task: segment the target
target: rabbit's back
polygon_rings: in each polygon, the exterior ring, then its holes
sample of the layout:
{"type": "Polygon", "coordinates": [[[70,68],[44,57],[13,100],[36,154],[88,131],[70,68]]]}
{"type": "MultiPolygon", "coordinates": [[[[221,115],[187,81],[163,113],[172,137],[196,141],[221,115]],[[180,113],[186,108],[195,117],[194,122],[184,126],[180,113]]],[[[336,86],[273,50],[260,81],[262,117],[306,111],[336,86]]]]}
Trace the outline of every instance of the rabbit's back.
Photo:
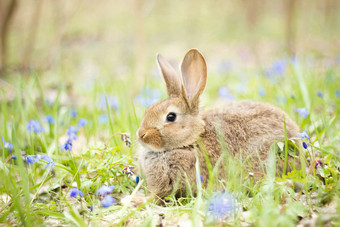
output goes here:
{"type": "MultiPolygon", "coordinates": [[[[206,150],[208,151],[212,161],[216,162],[221,155],[222,149],[220,144],[225,142],[230,153],[234,156],[240,157],[240,152],[242,152],[242,158],[248,158],[248,160],[259,161],[265,161],[268,155],[268,151],[273,143],[284,139],[285,133],[284,125],[286,122],[287,136],[288,138],[296,136],[299,132],[299,128],[284,111],[279,108],[269,104],[265,103],[249,101],[243,101],[239,102],[234,102],[218,110],[207,111],[201,115],[206,123],[205,132],[202,136],[202,140],[206,150]]],[[[261,169],[254,169],[259,171],[261,169]]]]}

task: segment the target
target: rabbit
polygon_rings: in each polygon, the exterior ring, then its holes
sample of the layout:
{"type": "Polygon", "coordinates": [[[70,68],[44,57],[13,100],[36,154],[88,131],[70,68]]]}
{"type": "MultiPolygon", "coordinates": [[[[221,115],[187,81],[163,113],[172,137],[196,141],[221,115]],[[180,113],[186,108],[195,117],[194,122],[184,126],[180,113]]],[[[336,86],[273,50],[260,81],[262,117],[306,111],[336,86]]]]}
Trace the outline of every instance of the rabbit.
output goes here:
{"type": "MultiPolygon", "coordinates": [[[[270,104],[251,101],[245,101],[233,102],[222,108],[210,110],[200,113],[199,99],[205,88],[207,81],[207,67],[205,59],[197,49],[190,49],[182,61],[180,69],[182,81],[175,70],[161,55],[157,54],[157,63],[165,82],[168,98],[153,105],[148,108],[137,132],[137,136],[140,146],[138,150],[138,163],[149,190],[159,198],[163,198],[172,193],[179,197],[187,194],[187,181],[192,185],[196,185],[196,161],[195,148],[198,155],[202,184],[207,186],[208,176],[207,164],[205,160],[203,150],[207,154],[213,168],[223,152],[221,138],[225,141],[229,154],[238,158],[242,153],[243,159],[247,157],[249,162],[254,163],[252,171],[264,172],[258,163],[266,160],[272,144],[285,138],[284,124],[286,124],[286,132],[288,138],[296,136],[300,131],[299,127],[289,117],[283,110],[270,104]]],[[[220,173],[222,177],[225,175],[220,173]]]]}

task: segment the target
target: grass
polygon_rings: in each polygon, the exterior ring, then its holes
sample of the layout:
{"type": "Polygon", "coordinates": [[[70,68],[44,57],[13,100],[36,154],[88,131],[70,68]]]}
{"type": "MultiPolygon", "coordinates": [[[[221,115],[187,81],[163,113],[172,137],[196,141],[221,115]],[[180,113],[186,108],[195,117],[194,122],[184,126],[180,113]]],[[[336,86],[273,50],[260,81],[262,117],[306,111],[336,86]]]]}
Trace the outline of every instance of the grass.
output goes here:
{"type": "MultiPolygon", "coordinates": [[[[162,222],[166,225],[191,222],[195,226],[211,224],[217,224],[237,226],[247,223],[257,226],[295,226],[301,219],[306,220],[316,213],[322,223],[326,207],[333,207],[334,213],[330,222],[335,225],[339,225],[340,218],[335,209],[339,209],[340,129],[338,116],[340,112],[340,88],[336,82],[340,79],[339,65],[333,64],[325,69],[317,59],[311,65],[301,58],[293,62],[288,58],[284,58],[283,72],[269,76],[263,68],[244,69],[242,74],[232,68],[222,70],[211,68],[207,87],[202,99],[203,106],[216,106],[225,99],[249,99],[272,103],[281,107],[311,136],[310,140],[306,142],[309,148],[298,147],[306,162],[307,171],[295,171],[279,177],[273,174],[276,155],[271,153],[267,162],[269,170],[267,174],[256,180],[247,174],[239,175],[236,160],[228,155],[223,161],[228,162],[228,180],[217,180],[217,169],[210,168],[209,188],[202,188],[198,181],[198,196],[176,200],[170,195],[166,206],[159,206],[149,201],[137,208],[120,202],[125,195],[136,194],[138,189],[147,193],[143,179],[136,185],[135,176],[129,176],[123,169],[130,166],[136,166],[135,155],[137,145],[135,133],[143,116],[146,102],[166,98],[165,90],[159,77],[148,79],[147,89],[135,89],[130,86],[130,78],[122,79],[114,79],[110,82],[94,80],[78,84],[73,84],[71,88],[61,84],[53,88],[47,87],[41,83],[42,75],[38,72],[17,81],[8,80],[1,91],[0,135],[15,147],[10,153],[1,142],[0,149],[0,222],[6,225],[20,225],[33,226],[45,224],[50,225],[134,225],[153,226],[162,222]],[[208,202],[214,193],[226,189],[238,202],[237,211],[224,221],[212,219],[208,211],[208,202]],[[105,208],[101,206],[101,199],[96,192],[103,184],[116,186],[113,195],[118,204],[105,208]],[[85,119],[89,122],[79,129],[71,151],[60,149],[67,139],[66,132],[70,125],[77,126],[80,117],[85,119]],[[28,165],[25,156],[38,154],[51,156],[55,164],[52,171],[46,167],[46,161],[42,160],[28,165]],[[39,120],[45,131],[39,133],[28,133],[26,125],[31,120],[39,120]],[[70,190],[75,187],[84,192],[84,197],[70,198],[70,190]],[[118,133],[129,133],[132,141],[131,147],[127,146],[118,133]],[[309,115],[305,118],[296,113],[296,108],[306,108],[309,115]],[[221,86],[228,88],[229,94],[219,96],[218,92],[221,86]],[[55,119],[55,123],[49,125],[44,118],[49,114],[55,119]],[[14,92],[14,96],[9,97],[8,87],[14,92]],[[15,155],[17,159],[10,159],[11,155],[15,155]]],[[[294,143],[288,138],[283,143],[294,143]]],[[[276,149],[282,148],[279,143],[276,149]]],[[[295,139],[296,144],[301,142],[295,139]]]]}

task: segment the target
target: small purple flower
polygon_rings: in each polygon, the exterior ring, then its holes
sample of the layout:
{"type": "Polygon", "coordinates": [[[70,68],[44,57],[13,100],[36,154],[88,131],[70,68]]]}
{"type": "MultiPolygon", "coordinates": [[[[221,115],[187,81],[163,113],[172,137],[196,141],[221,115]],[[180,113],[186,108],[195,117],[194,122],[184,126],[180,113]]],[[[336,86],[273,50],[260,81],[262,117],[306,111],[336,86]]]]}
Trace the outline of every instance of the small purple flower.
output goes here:
{"type": "Polygon", "coordinates": [[[107,195],[102,201],[102,206],[105,208],[107,208],[115,204],[116,204],[116,202],[114,198],[110,195],[107,195]]]}
{"type": "Polygon", "coordinates": [[[77,128],[79,127],[72,126],[71,125],[68,129],[66,134],[69,136],[72,136],[70,135],[75,134],[76,135],[77,134],[79,129],[77,128]]]}
{"type": "Polygon", "coordinates": [[[266,89],[264,88],[260,88],[258,91],[259,95],[262,97],[266,96],[266,89]]]}
{"type": "Polygon", "coordinates": [[[71,109],[70,112],[70,116],[73,118],[75,118],[78,114],[77,110],[73,109],[71,109]]]}
{"type": "Polygon", "coordinates": [[[78,121],[78,126],[80,127],[84,127],[88,122],[86,119],[80,118],[78,121]]]}
{"type": "Polygon", "coordinates": [[[37,134],[44,131],[44,130],[39,121],[34,120],[30,120],[28,124],[26,126],[27,131],[30,133],[34,132],[35,133],[37,134]]]}
{"type": "Polygon", "coordinates": [[[322,167],[322,163],[323,164],[321,160],[317,160],[315,164],[315,169],[320,168],[318,167],[322,167]]]}
{"type": "Polygon", "coordinates": [[[124,174],[128,174],[126,175],[130,176],[134,174],[133,170],[135,168],[132,166],[127,166],[123,168],[122,173],[124,174]]]}
{"type": "Polygon", "coordinates": [[[47,155],[28,155],[27,154],[26,159],[27,164],[32,164],[41,160],[43,160],[48,163],[46,164],[45,169],[48,167],[50,167],[50,170],[53,171],[53,168],[55,165],[54,161],[47,155]]]}
{"type": "Polygon", "coordinates": [[[121,133],[120,136],[121,136],[121,140],[125,142],[126,146],[130,147],[132,143],[130,139],[130,137],[128,133],[121,133]]]}
{"type": "Polygon", "coordinates": [[[308,147],[307,143],[303,141],[303,143],[302,143],[304,148],[307,149],[308,147]]]}
{"type": "Polygon", "coordinates": [[[36,155],[28,155],[27,154],[26,159],[27,164],[32,164],[38,161],[40,161],[36,159],[36,155]]]}
{"type": "Polygon", "coordinates": [[[45,118],[45,119],[48,123],[49,124],[54,124],[55,123],[55,119],[50,115],[46,115],[45,118]]]}
{"type": "Polygon", "coordinates": [[[50,170],[53,171],[53,167],[55,166],[55,162],[47,155],[39,155],[36,157],[40,160],[43,160],[48,163],[46,164],[45,169],[49,167],[50,167],[50,170]]]}
{"type": "Polygon", "coordinates": [[[81,197],[85,196],[84,195],[82,191],[76,188],[72,188],[70,193],[70,197],[73,198],[75,198],[79,195],[81,197]]]}
{"type": "Polygon", "coordinates": [[[318,97],[323,98],[323,93],[320,91],[318,91],[317,94],[318,97]]]}
{"type": "Polygon", "coordinates": [[[272,66],[266,71],[266,75],[270,81],[274,82],[272,83],[277,83],[277,76],[282,76],[285,72],[285,70],[287,66],[287,62],[285,60],[279,59],[281,60],[275,60],[277,61],[273,62],[272,66]]]}
{"type": "Polygon", "coordinates": [[[9,149],[7,150],[11,153],[13,148],[14,148],[13,144],[10,143],[5,141],[5,140],[2,136],[2,139],[4,146],[5,149],[9,149]]]}
{"type": "Polygon", "coordinates": [[[308,135],[306,131],[302,131],[304,132],[298,134],[296,137],[300,137],[301,141],[302,140],[306,138],[308,140],[310,140],[310,136],[308,135]]]}
{"type": "Polygon", "coordinates": [[[228,88],[225,87],[221,87],[218,92],[218,96],[222,98],[227,101],[233,101],[235,98],[230,92],[228,88]]]}
{"type": "Polygon", "coordinates": [[[237,207],[236,203],[236,199],[234,198],[229,194],[225,192],[221,193],[218,193],[213,195],[210,199],[208,203],[208,213],[209,213],[214,217],[220,220],[222,220],[230,215],[235,212],[237,207]]]}
{"type": "Polygon", "coordinates": [[[203,178],[201,174],[200,177],[201,182],[203,182],[203,178]]]}
{"type": "Polygon", "coordinates": [[[297,112],[300,114],[298,115],[304,117],[302,118],[307,118],[309,114],[306,108],[299,108],[295,110],[297,111],[295,112],[297,112]]]}
{"type": "Polygon", "coordinates": [[[283,75],[285,71],[287,64],[285,60],[279,59],[281,60],[277,60],[274,62],[273,63],[271,68],[273,72],[279,75],[283,75]]]}
{"type": "Polygon", "coordinates": [[[338,98],[340,98],[340,89],[337,89],[335,92],[335,96],[338,98]]]}
{"type": "Polygon", "coordinates": [[[69,138],[72,142],[73,141],[77,140],[77,135],[72,133],[73,134],[69,135],[68,140],[69,138]]]}
{"type": "Polygon", "coordinates": [[[71,151],[72,149],[72,139],[68,138],[64,144],[62,145],[61,150],[66,150],[71,151]]]}
{"type": "Polygon", "coordinates": [[[112,193],[115,187],[116,186],[109,186],[103,185],[97,192],[98,195],[103,196],[107,195],[108,194],[112,193]]]}

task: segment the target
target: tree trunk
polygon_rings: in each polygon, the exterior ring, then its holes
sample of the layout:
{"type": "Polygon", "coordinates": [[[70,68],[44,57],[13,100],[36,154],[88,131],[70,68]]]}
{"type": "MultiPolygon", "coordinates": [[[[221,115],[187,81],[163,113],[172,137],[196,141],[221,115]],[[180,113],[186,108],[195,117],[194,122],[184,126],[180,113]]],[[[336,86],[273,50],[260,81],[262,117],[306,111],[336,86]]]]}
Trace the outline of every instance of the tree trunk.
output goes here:
{"type": "Polygon", "coordinates": [[[0,47],[0,77],[4,73],[7,67],[7,63],[8,55],[7,50],[8,40],[8,36],[10,28],[10,24],[17,8],[17,0],[10,0],[7,6],[4,1],[0,1],[0,13],[1,11],[0,19],[1,17],[0,26],[0,38],[1,42],[0,47]]]}
{"type": "Polygon", "coordinates": [[[33,51],[36,39],[37,32],[38,30],[38,26],[41,14],[42,5],[43,1],[41,0],[36,0],[36,4],[34,10],[30,23],[29,28],[29,32],[26,45],[23,56],[22,63],[22,67],[25,69],[27,69],[30,63],[32,51],[33,51]]]}
{"type": "Polygon", "coordinates": [[[296,53],[296,10],[297,0],[287,0],[285,1],[286,5],[286,47],[288,54],[293,55],[297,54],[296,53]]]}

